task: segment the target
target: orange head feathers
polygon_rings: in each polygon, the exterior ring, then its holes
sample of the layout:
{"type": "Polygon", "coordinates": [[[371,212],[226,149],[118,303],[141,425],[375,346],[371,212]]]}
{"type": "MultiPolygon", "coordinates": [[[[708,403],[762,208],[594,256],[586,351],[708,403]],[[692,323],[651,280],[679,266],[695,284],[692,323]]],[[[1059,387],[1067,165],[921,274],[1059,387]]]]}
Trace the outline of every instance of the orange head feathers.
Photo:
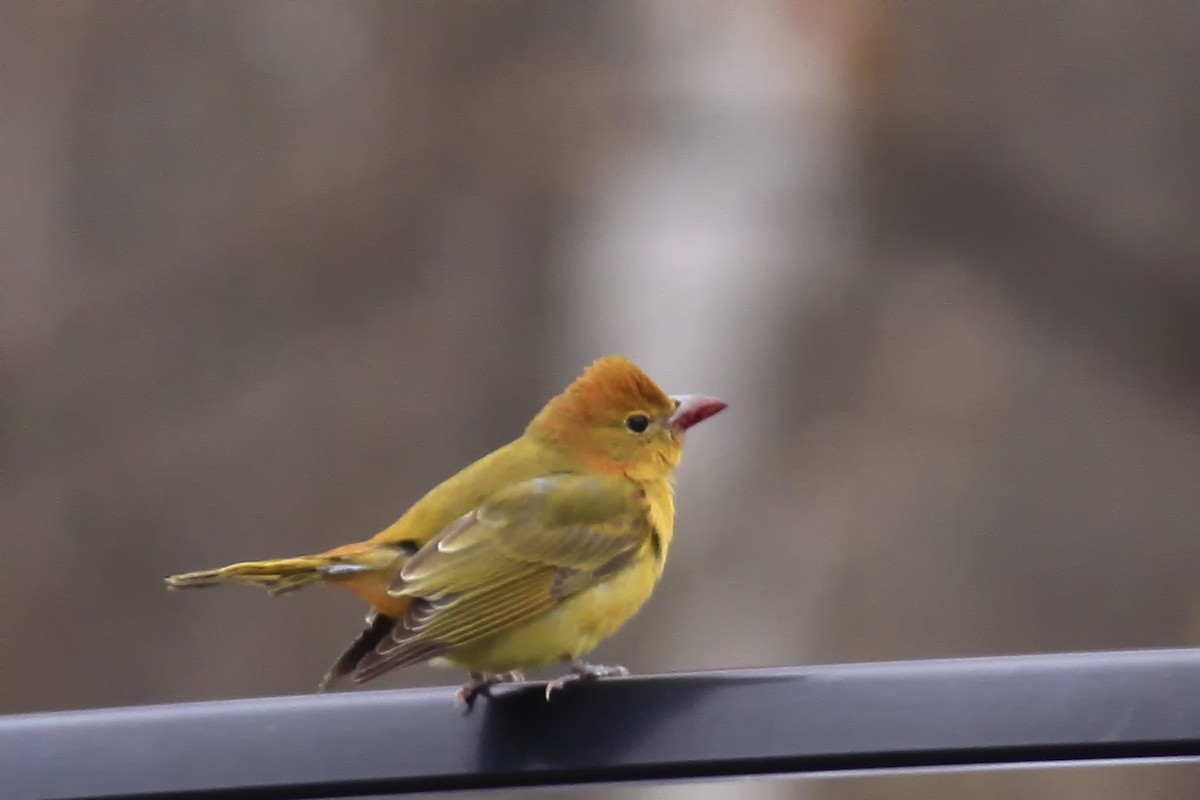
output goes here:
{"type": "Polygon", "coordinates": [[[693,395],[670,397],[634,363],[619,356],[607,356],[596,361],[561,394],[551,400],[528,426],[528,435],[554,443],[579,456],[590,468],[605,472],[622,473],[636,479],[666,478],[679,463],[682,447],[682,434],[687,428],[725,408],[727,404],[711,398],[693,395]]]}

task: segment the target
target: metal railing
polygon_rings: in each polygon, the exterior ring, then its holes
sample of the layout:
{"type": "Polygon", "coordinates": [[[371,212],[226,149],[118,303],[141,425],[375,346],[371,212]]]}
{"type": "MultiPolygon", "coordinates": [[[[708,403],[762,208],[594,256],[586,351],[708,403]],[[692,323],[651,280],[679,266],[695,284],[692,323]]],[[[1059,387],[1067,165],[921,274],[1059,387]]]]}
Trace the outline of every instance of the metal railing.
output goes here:
{"type": "Polygon", "coordinates": [[[879,663],[633,677],[572,686],[545,702],[540,685],[503,687],[466,717],[454,710],[451,689],[412,689],[65,712],[0,717],[0,796],[9,800],[63,800],[67,798],[321,798],[491,788],[951,767],[1200,757],[1200,650],[1168,650],[879,663]]]}

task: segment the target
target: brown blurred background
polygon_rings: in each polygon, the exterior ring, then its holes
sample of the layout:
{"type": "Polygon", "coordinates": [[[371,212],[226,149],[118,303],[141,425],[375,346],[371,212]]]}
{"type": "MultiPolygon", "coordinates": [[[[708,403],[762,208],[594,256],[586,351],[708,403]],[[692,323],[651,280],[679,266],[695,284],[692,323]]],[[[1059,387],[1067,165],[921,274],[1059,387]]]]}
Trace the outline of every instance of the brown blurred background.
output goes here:
{"type": "MultiPolygon", "coordinates": [[[[5,3],[0,20],[0,713],[306,692],[358,627],[362,611],[349,595],[322,589],[275,600],[245,590],[166,595],[162,575],[244,559],[306,552],[374,534],[437,480],[518,433],[527,418],[597,354],[624,352],[670,388],[726,396],[732,409],[692,437],[680,479],[680,531],[664,584],[647,610],[598,654],[639,671],[1200,644],[1200,146],[1200,5],[1181,2],[695,2],[111,2],[5,3]]],[[[1200,770],[1156,766],[604,791],[604,797],[659,791],[665,796],[1162,798],[1196,795],[1200,770]]],[[[418,668],[386,678],[382,686],[457,683],[459,675],[418,668]]]]}

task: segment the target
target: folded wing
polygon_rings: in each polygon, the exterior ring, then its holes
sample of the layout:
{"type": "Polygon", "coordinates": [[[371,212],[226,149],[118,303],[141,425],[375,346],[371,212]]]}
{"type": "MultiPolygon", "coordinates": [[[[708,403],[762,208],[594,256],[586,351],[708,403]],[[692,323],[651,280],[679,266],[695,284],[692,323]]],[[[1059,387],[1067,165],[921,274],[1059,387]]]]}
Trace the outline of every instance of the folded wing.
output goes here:
{"type": "Polygon", "coordinates": [[[621,477],[564,475],[542,477],[508,487],[437,535],[406,563],[390,590],[392,594],[414,598],[408,611],[387,636],[359,662],[354,678],[361,683],[391,669],[431,659],[499,632],[553,610],[560,602],[616,573],[650,543],[653,533],[640,489],[621,477]]]}

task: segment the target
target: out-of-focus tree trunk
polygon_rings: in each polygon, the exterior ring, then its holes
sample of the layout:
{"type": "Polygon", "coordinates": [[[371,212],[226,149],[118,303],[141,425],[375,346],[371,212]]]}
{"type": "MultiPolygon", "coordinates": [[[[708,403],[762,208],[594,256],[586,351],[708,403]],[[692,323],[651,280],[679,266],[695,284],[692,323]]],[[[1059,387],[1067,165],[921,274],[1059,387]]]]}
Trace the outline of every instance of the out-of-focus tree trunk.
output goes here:
{"type": "MultiPolygon", "coordinates": [[[[676,3],[651,1],[627,18],[639,48],[628,66],[636,75],[645,117],[598,173],[560,252],[559,297],[571,320],[557,360],[571,364],[605,351],[625,352],[674,390],[702,392],[726,398],[732,411],[690,436],[680,480],[678,533],[662,590],[642,615],[604,651],[639,668],[677,670],[796,662],[808,653],[808,623],[824,586],[823,553],[781,527],[768,468],[778,459],[778,432],[797,411],[789,396],[775,389],[791,375],[793,318],[855,280],[845,194],[847,146],[843,124],[847,47],[839,37],[854,29],[854,5],[829,19],[815,5],[768,1],[739,4],[700,4],[681,19],[676,3]]],[[[738,796],[791,796],[796,790],[783,783],[739,784],[738,796]]],[[[689,786],[692,795],[728,796],[729,786],[689,786]]]]}

